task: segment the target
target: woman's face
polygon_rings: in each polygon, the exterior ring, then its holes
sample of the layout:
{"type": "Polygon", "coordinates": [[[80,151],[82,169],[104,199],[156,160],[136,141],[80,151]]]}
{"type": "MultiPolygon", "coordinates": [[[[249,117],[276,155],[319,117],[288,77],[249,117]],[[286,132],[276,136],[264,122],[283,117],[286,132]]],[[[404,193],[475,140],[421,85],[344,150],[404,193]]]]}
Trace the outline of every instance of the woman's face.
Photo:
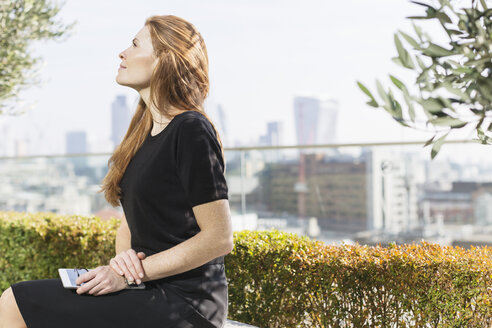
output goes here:
{"type": "Polygon", "coordinates": [[[154,51],[151,40],[150,33],[147,26],[144,26],[137,34],[129,47],[119,54],[121,61],[116,78],[116,82],[121,85],[127,86],[139,91],[150,86],[150,79],[153,71],[158,61],[154,55],[154,51]]]}

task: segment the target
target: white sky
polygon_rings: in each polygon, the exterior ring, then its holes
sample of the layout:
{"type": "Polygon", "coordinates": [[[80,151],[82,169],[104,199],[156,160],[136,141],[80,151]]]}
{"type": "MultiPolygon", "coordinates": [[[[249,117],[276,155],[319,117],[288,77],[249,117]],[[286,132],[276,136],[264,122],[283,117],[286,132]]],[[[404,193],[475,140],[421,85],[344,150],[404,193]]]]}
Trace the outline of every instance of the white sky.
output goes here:
{"type": "MultiPolygon", "coordinates": [[[[198,28],[206,43],[209,57],[211,90],[209,100],[222,105],[226,113],[230,140],[253,146],[266,129],[266,122],[276,120],[284,121],[284,144],[294,144],[293,99],[297,94],[306,93],[328,94],[338,100],[340,105],[337,126],[337,143],[424,140],[431,136],[401,127],[380,109],[374,109],[366,105],[367,98],[356,85],[357,79],[374,91],[376,77],[386,86],[390,85],[388,73],[395,75],[408,84],[414,81],[413,75],[390,61],[396,54],[392,35],[399,29],[414,35],[408,16],[423,14],[421,7],[406,0],[346,0],[342,1],[322,0],[292,1],[227,0],[185,1],[87,0],[81,1],[67,0],[58,17],[66,23],[79,21],[72,36],[62,43],[52,41],[36,43],[33,49],[34,55],[41,56],[46,65],[39,76],[45,82],[22,93],[22,98],[37,105],[22,117],[0,118],[13,131],[15,138],[36,140],[35,154],[58,154],[64,152],[65,133],[70,130],[87,130],[91,144],[103,144],[110,136],[110,106],[116,95],[127,94],[131,106],[139,94],[132,89],[118,85],[115,81],[120,60],[117,55],[127,47],[148,16],[159,14],[173,14],[187,19],[198,28]]],[[[419,24],[438,38],[445,40],[441,28],[431,22],[419,24]]],[[[491,153],[491,147],[484,148],[483,153],[491,153]]]]}

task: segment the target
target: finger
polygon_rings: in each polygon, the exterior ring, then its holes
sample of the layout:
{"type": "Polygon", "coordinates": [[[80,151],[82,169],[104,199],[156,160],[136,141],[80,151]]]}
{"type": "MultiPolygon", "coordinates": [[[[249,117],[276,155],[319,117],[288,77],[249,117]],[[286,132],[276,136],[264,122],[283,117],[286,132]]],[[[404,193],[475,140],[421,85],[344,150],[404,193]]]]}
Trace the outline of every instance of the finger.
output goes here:
{"type": "Polygon", "coordinates": [[[106,287],[108,288],[105,288],[94,294],[94,296],[98,296],[110,293],[111,289],[112,288],[106,287]]]}
{"type": "Polygon", "coordinates": [[[139,258],[140,259],[142,260],[145,259],[146,255],[144,252],[138,252],[137,255],[139,258]]]}
{"type": "Polygon", "coordinates": [[[119,266],[117,261],[113,258],[112,258],[109,263],[111,267],[113,270],[121,275],[124,275],[123,269],[119,266]]]}
{"type": "Polygon", "coordinates": [[[94,269],[79,276],[75,281],[77,285],[79,285],[94,278],[97,274],[96,269],[94,269]]]}
{"type": "Polygon", "coordinates": [[[134,252],[132,249],[130,249],[126,252],[126,256],[124,257],[123,258],[127,266],[127,268],[131,273],[131,277],[130,275],[129,280],[133,281],[138,279],[138,275],[135,267],[134,266],[132,259],[130,256],[131,253],[134,252]]]}
{"type": "Polygon", "coordinates": [[[128,252],[133,263],[136,273],[139,276],[135,276],[137,283],[140,283],[140,278],[143,278],[144,274],[143,268],[140,260],[134,250],[131,251],[133,252],[128,252]]]}
{"type": "Polygon", "coordinates": [[[106,287],[106,283],[105,285],[104,281],[102,281],[100,282],[88,291],[89,292],[87,293],[92,295],[100,291],[106,287]]]}
{"type": "Polygon", "coordinates": [[[82,294],[87,292],[91,290],[96,286],[99,284],[99,279],[100,278],[96,277],[94,278],[80,287],[76,290],[77,294],[82,294]]]}
{"type": "Polygon", "coordinates": [[[119,256],[114,260],[116,260],[119,266],[122,270],[124,273],[125,277],[129,280],[130,280],[130,276],[133,280],[133,277],[131,273],[128,269],[127,265],[123,258],[120,256],[119,256]]]}

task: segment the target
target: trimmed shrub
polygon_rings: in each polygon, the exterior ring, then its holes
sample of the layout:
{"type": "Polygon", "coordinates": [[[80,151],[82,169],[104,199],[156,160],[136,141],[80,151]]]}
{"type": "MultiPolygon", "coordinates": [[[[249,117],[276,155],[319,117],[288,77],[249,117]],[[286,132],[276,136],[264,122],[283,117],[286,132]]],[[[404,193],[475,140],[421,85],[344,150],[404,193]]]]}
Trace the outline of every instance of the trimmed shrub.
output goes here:
{"type": "MultiPolygon", "coordinates": [[[[395,245],[386,248],[360,245],[329,245],[293,234],[273,230],[234,232],[235,245],[233,251],[224,258],[229,291],[229,318],[263,327],[492,327],[492,247],[471,247],[470,251],[459,247],[443,246],[422,241],[421,244],[395,245]]],[[[0,212],[0,292],[17,281],[58,277],[57,268],[62,267],[94,267],[107,264],[115,251],[114,242],[119,219],[103,221],[96,217],[65,216],[48,213],[31,214],[12,212],[0,212]]]]}
{"type": "Polygon", "coordinates": [[[14,283],[25,280],[59,278],[58,268],[67,267],[84,267],[91,268],[108,264],[110,259],[115,255],[115,242],[116,232],[119,226],[119,220],[114,218],[104,222],[99,217],[66,216],[49,213],[34,213],[0,212],[0,291],[4,290],[14,283]]]}
{"type": "Polygon", "coordinates": [[[459,247],[443,246],[422,241],[421,244],[395,245],[386,248],[360,245],[329,245],[303,237],[273,230],[269,231],[246,231],[235,233],[235,248],[227,258],[226,266],[230,298],[229,311],[235,320],[246,322],[263,327],[472,327],[492,327],[492,247],[471,247],[470,251],[459,247]]]}

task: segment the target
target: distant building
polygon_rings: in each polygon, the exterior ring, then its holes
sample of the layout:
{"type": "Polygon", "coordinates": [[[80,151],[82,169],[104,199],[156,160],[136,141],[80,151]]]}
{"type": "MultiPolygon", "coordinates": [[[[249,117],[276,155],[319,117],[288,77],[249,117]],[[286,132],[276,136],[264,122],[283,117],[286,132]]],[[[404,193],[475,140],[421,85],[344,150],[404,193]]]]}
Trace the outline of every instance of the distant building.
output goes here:
{"type": "Polygon", "coordinates": [[[424,189],[424,196],[421,202],[421,215],[425,221],[434,221],[442,217],[444,224],[488,224],[492,223],[492,206],[490,202],[492,191],[492,183],[484,183],[460,181],[452,182],[450,190],[437,190],[433,187],[424,189]]]}
{"type": "Polygon", "coordinates": [[[125,95],[118,95],[114,101],[111,106],[111,139],[115,148],[120,144],[124,137],[129,127],[132,116],[130,108],[127,104],[126,97],[125,95]]]}
{"type": "MultiPolygon", "coordinates": [[[[61,163],[54,163],[46,158],[39,158],[32,161],[11,163],[7,162],[0,166],[0,210],[10,210],[22,212],[50,212],[68,214],[91,215],[91,197],[87,194],[90,187],[87,176],[79,176],[73,171],[73,166],[68,160],[61,163]]],[[[103,197],[100,193],[98,197],[103,197]]]]}
{"type": "MultiPolygon", "coordinates": [[[[267,123],[267,131],[265,135],[260,136],[259,141],[259,146],[279,146],[283,144],[283,123],[280,121],[272,121],[267,123]]],[[[283,158],[281,150],[276,149],[274,150],[269,150],[264,152],[264,160],[267,162],[273,162],[281,160],[283,158]]]]}
{"type": "Polygon", "coordinates": [[[294,118],[297,140],[297,145],[318,144],[324,144],[335,143],[336,131],[336,124],[338,108],[338,102],[334,99],[324,96],[298,96],[294,98],[294,118]]]}
{"type": "Polygon", "coordinates": [[[476,197],[474,201],[474,212],[476,221],[475,223],[479,225],[492,225],[492,193],[486,192],[480,192],[476,197]]]}
{"type": "Polygon", "coordinates": [[[279,121],[273,121],[267,123],[267,129],[266,140],[269,146],[279,146],[283,144],[283,122],[279,121]]]}
{"type": "MultiPolygon", "coordinates": [[[[361,231],[367,229],[366,183],[366,164],[355,159],[339,161],[324,157],[320,154],[305,154],[306,191],[305,196],[306,218],[315,217],[319,226],[324,229],[344,231],[361,231]]],[[[285,161],[278,163],[270,163],[259,175],[259,188],[250,197],[250,204],[263,203],[264,212],[280,217],[284,216],[297,217],[298,211],[297,193],[295,187],[298,180],[299,161],[285,161]]],[[[257,204],[255,208],[261,208],[257,204]]]]}
{"type": "Polygon", "coordinates": [[[386,233],[391,233],[395,234],[414,230],[419,226],[418,211],[417,185],[414,174],[416,163],[406,161],[400,156],[394,156],[389,153],[379,149],[372,149],[364,153],[364,157],[367,164],[367,181],[368,230],[377,230],[386,233]]]}
{"type": "Polygon", "coordinates": [[[204,105],[205,111],[212,121],[215,127],[218,131],[220,138],[224,147],[229,147],[230,143],[228,131],[227,126],[227,114],[224,110],[222,105],[211,100],[207,98],[207,99],[204,105]]]}

